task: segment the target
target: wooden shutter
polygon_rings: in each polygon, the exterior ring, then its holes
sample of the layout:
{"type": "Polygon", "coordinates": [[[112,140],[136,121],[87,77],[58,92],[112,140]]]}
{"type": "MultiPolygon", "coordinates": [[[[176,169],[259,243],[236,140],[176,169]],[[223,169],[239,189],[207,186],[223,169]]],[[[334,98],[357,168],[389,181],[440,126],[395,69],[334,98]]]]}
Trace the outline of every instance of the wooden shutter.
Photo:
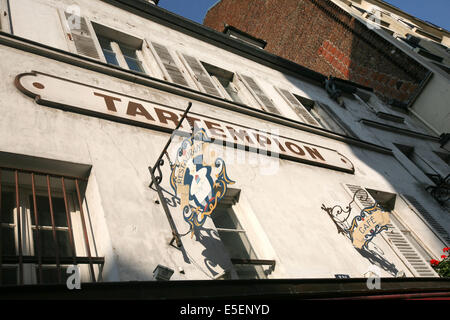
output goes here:
{"type": "MultiPolygon", "coordinates": [[[[437,275],[428,262],[420,254],[414,247],[414,245],[403,235],[408,231],[396,225],[395,222],[390,219],[390,223],[387,225],[389,229],[380,234],[391,246],[394,251],[397,255],[405,264],[415,276],[422,277],[436,277],[437,275]]],[[[375,200],[369,195],[367,200],[357,197],[356,202],[361,209],[371,206],[375,203],[375,200]]],[[[346,185],[348,190],[352,196],[359,189],[364,189],[360,186],[348,184],[346,185]]]]}
{"type": "Polygon", "coordinates": [[[182,72],[176,64],[175,61],[167,48],[164,46],[154,42],[151,42],[155,52],[161,61],[162,66],[167,72],[170,78],[171,79],[166,79],[180,85],[189,86],[185,78],[184,77],[182,72]]]}
{"type": "Polygon", "coordinates": [[[212,80],[207,72],[200,62],[194,57],[190,56],[186,54],[182,54],[182,56],[186,62],[189,68],[191,69],[194,76],[206,93],[210,94],[215,96],[222,97],[222,96],[217,89],[212,81],[212,80]]]}
{"type": "Polygon", "coordinates": [[[254,79],[248,76],[240,75],[238,75],[247,88],[259,103],[261,103],[264,109],[269,112],[281,115],[281,114],[270,99],[269,99],[259,86],[254,79]]]}
{"type": "Polygon", "coordinates": [[[401,197],[407,204],[418,216],[423,218],[430,228],[432,230],[439,236],[444,243],[446,247],[450,245],[450,236],[443,226],[436,221],[433,217],[415,198],[409,195],[402,194],[401,197]]]}
{"type": "Polygon", "coordinates": [[[80,22],[79,27],[81,28],[77,29],[70,23],[74,18],[74,14],[65,12],[65,17],[68,23],[68,26],[70,30],[73,42],[74,42],[76,50],[78,54],[86,56],[97,59],[101,59],[100,58],[95,42],[89,28],[86,18],[82,17],[75,16],[80,22]]]}
{"type": "Polygon", "coordinates": [[[279,88],[276,88],[282,96],[285,99],[296,114],[307,123],[312,125],[319,126],[321,125],[318,122],[310,113],[301,103],[296,97],[287,90],[279,88]]]}

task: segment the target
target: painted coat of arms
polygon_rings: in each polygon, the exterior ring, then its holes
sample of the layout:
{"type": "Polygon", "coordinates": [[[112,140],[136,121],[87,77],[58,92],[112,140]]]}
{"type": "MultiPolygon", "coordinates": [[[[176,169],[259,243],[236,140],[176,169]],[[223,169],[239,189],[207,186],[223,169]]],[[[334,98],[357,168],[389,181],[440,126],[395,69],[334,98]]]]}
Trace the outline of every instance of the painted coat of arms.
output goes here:
{"type": "Polygon", "coordinates": [[[171,166],[170,184],[175,193],[180,199],[180,205],[183,212],[184,219],[190,226],[191,238],[195,230],[203,226],[207,217],[211,215],[226,192],[229,184],[235,184],[227,175],[225,163],[223,159],[215,156],[215,152],[209,148],[211,142],[204,129],[196,129],[193,134],[188,138],[184,139],[177,151],[176,160],[171,166]]]}

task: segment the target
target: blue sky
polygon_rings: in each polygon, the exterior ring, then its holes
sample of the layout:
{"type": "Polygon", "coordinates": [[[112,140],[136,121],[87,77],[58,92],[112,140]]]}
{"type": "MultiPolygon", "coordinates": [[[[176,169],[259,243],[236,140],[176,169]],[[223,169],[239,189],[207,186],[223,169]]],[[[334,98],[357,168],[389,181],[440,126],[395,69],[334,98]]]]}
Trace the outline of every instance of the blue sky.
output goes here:
{"type": "MultiPolygon", "coordinates": [[[[387,0],[387,2],[401,9],[406,12],[423,20],[431,22],[450,31],[450,0],[387,0]]],[[[160,0],[159,6],[170,11],[197,22],[202,23],[208,9],[219,0],[160,0]]]]}

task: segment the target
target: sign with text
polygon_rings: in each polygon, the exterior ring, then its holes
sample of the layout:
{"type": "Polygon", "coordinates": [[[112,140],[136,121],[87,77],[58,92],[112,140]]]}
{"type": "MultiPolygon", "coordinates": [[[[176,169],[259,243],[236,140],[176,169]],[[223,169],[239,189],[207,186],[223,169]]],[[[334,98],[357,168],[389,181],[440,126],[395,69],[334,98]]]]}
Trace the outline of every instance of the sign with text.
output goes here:
{"type": "Polygon", "coordinates": [[[357,248],[361,249],[366,248],[370,241],[378,234],[384,230],[388,229],[387,225],[389,224],[389,213],[385,211],[377,203],[372,206],[363,209],[359,215],[353,218],[350,229],[349,230],[353,244],[357,248]]]}
{"type": "MultiPolygon", "coordinates": [[[[171,132],[175,129],[184,110],[124,94],[37,72],[19,74],[15,81],[17,88],[22,92],[35,100],[38,104],[84,114],[167,132],[171,132]]],[[[335,150],[301,141],[277,135],[264,131],[190,112],[187,119],[192,126],[205,129],[206,134],[210,137],[213,143],[219,144],[267,155],[351,173],[354,173],[354,167],[350,160],[335,150]]],[[[189,129],[187,125],[183,123],[184,129],[189,129]]]]}

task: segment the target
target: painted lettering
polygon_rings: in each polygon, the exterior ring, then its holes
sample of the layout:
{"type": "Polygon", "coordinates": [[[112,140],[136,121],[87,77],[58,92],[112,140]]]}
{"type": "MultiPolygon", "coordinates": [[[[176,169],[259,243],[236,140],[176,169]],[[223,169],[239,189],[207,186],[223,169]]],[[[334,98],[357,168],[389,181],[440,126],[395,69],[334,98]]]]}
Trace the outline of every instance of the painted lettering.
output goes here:
{"type": "Polygon", "coordinates": [[[108,110],[111,111],[117,112],[114,101],[116,101],[120,102],[121,100],[120,98],[116,98],[111,96],[102,94],[100,93],[94,92],[94,95],[97,96],[104,98],[106,105],[108,110]]]}
{"type": "Polygon", "coordinates": [[[257,140],[259,144],[262,148],[264,148],[268,145],[272,144],[271,140],[267,137],[260,134],[255,134],[257,140]]]}
{"type": "Polygon", "coordinates": [[[323,161],[326,161],[316,148],[312,148],[305,146],[304,147],[305,149],[310,155],[313,159],[319,158],[320,159],[323,161]]]}
{"type": "Polygon", "coordinates": [[[233,127],[227,126],[226,127],[235,141],[238,141],[238,137],[245,145],[245,140],[246,138],[248,143],[253,144],[255,143],[253,141],[245,129],[239,130],[234,129],[233,127]]]}
{"type": "Polygon", "coordinates": [[[223,129],[222,129],[220,124],[205,120],[204,121],[204,122],[209,130],[213,136],[222,138],[226,139],[227,137],[225,134],[223,129]]]}
{"type": "Polygon", "coordinates": [[[142,104],[137,103],[132,101],[130,101],[127,108],[127,115],[135,116],[138,115],[144,116],[147,119],[152,121],[156,121],[155,120],[149,113],[142,104]]]}
{"type": "Polygon", "coordinates": [[[166,110],[163,110],[158,108],[154,108],[155,111],[159,120],[161,123],[168,124],[168,120],[173,122],[175,126],[175,128],[178,124],[179,120],[178,121],[178,116],[174,113],[170,111],[166,110]]]}
{"type": "MultiPolygon", "coordinates": [[[[191,127],[194,128],[196,127],[196,121],[197,122],[201,122],[201,120],[200,119],[189,116],[186,116],[186,119],[191,127]]],[[[197,126],[198,127],[201,128],[201,124],[200,126],[197,126]]],[[[181,114],[180,116],[182,116],[181,114]]]]}
{"type": "Polygon", "coordinates": [[[305,153],[301,147],[296,144],[292,142],[286,141],[288,142],[285,142],[286,147],[292,152],[298,155],[303,156],[305,155],[305,153]]]}
{"type": "Polygon", "coordinates": [[[277,138],[273,137],[271,138],[274,140],[281,151],[286,152],[286,151],[282,145],[278,140],[277,138]]]}

